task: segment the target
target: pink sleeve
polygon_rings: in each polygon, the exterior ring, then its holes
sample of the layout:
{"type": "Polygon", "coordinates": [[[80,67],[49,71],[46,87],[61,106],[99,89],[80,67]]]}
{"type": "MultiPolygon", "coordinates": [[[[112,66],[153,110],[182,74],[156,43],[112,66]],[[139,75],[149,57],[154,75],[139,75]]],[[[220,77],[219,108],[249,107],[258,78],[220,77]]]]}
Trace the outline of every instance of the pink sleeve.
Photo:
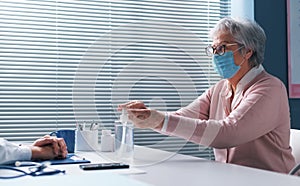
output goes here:
{"type": "Polygon", "coordinates": [[[240,104],[225,118],[221,120],[205,119],[209,109],[209,97],[205,94],[186,108],[179,110],[178,115],[173,114],[169,116],[168,125],[166,131],[167,134],[178,136],[200,144],[217,148],[227,148],[236,146],[253,140],[271,131],[282,121],[287,121],[285,120],[280,120],[280,116],[284,118],[289,117],[289,110],[287,100],[286,90],[283,84],[278,81],[265,81],[248,89],[248,90],[240,104]],[[198,111],[200,113],[198,117],[202,119],[194,119],[198,111]]]}
{"type": "Polygon", "coordinates": [[[198,119],[206,120],[209,119],[210,98],[210,93],[213,88],[209,89],[195,100],[192,103],[187,106],[182,108],[175,112],[176,115],[178,115],[191,118],[198,119]]]}

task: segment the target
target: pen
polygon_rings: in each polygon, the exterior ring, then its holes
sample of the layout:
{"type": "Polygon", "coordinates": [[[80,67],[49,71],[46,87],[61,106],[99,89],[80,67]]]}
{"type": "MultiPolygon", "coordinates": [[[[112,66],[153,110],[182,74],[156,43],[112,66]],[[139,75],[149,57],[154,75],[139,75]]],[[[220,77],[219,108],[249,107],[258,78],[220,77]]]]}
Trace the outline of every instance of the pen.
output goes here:
{"type": "Polygon", "coordinates": [[[84,125],[80,124],[79,123],[78,128],[80,131],[83,131],[83,126],[84,125]]]}
{"type": "Polygon", "coordinates": [[[90,127],[90,129],[91,131],[99,129],[98,128],[98,123],[92,123],[90,127]]]}
{"type": "Polygon", "coordinates": [[[15,164],[16,167],[27,166],[36,166],[41,164],[39,163],[38,163],[30,161],[21,161],[23,162],[19,161],[16,161],[15,164]]]}

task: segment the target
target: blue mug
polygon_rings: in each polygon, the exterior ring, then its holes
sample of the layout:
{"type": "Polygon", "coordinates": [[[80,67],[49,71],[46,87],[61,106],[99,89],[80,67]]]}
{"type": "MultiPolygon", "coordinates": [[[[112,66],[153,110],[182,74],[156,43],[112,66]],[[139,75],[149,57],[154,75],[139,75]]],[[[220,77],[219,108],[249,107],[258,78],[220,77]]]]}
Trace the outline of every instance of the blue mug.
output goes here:
{"type": "Polygon", "coordinates": [[[67,147],[68,153],[74,153],[75,145],[75,130],[73,129],[61,129],[63,130],[58,130],[50,133],[50,136],[55,136],[59,138],[63,138],[65,141],[67,147]]]}

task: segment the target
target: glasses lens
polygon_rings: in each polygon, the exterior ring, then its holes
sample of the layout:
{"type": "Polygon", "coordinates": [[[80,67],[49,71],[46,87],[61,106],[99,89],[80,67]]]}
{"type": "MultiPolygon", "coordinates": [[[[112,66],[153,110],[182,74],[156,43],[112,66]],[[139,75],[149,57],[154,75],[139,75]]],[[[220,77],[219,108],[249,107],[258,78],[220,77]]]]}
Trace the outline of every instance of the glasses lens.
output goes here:
{"type": "Polygon", "coordinates": [[[206,48],[206,52],[207,56],[211,57],[213,55],[214,51],[213,47],[210,45],[207,47],[206,48]]]}
{"type": "Polygon", "coordinates": [[[225,45],[219,45],[221,46],[217,46],[216,49],[216,53],[219,55],[223,55],[225,52],[225,45]]]}

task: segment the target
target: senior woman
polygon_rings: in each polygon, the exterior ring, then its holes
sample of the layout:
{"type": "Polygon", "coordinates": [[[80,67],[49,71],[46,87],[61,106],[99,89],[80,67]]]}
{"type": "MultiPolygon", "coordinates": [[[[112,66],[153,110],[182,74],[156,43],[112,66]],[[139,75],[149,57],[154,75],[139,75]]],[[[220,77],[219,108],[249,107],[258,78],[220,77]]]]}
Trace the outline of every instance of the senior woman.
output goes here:
{"type": "Polygon", "coordinates": [[[136,127],[143,128],[150,128],[165,134],[177,136],[199,144],[209,146],[214,148],[215,158],[218,161],[252,167],[284,173],[288,173],[295,165],[295,161],[291,153],[291,147],[289,146],[290,118],[288,100],[285,85],[277,78],[267,73],[262,66],[264,55],[266,37],[262,28],[254,21],[240,19],[226,18],[222,18],[211,31],[213,43],[206,48],[207,55],[211,57],[216,71],[224,78],[213,86],[187,106],[171,113],[165,113],[149,109],[140,101],[133,101],[119,105],[118,109],[126,108],[130,119],[136,127]]]}

